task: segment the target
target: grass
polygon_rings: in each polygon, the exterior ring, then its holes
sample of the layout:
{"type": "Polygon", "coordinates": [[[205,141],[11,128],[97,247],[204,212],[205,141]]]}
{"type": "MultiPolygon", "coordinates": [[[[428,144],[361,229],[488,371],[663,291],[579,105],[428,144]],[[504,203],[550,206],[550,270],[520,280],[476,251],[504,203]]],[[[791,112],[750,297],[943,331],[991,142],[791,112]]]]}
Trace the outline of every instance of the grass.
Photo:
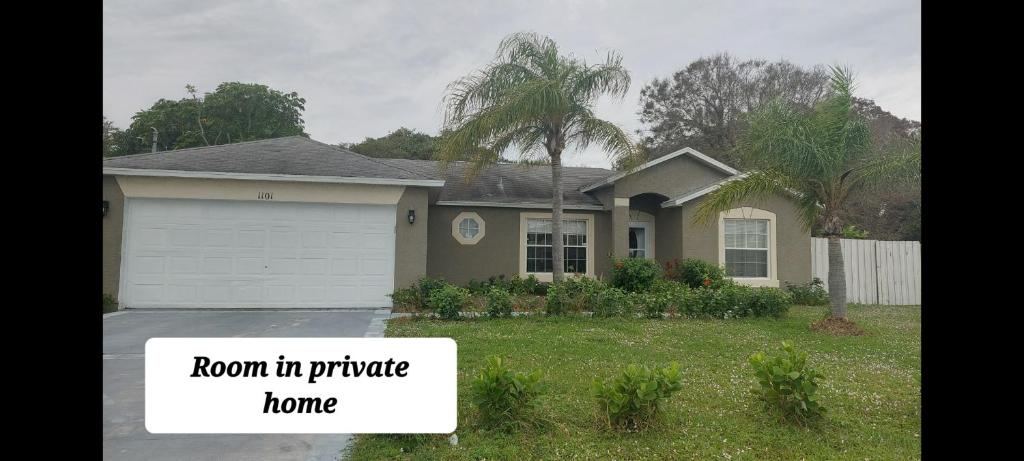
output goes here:
{"type": "Polygon", "coordinates": [[[458,343],[459,379],[458,446],[451,446],[446,435],[360,435],[347,455],[354,460],[395,459],[439,459],[450,460],[511,459],[912,459],[920,459],[920,307],[850,306],[849,317],[866,330],[865,337],[837,337],[810,331],[807,325],[823,317],[826,308],[797,306],[781,319],[690,320],[555,318],[478,319],[454,322],[425,319],[391,319],[386,334],[390,337],[453,337],[458,343]],[[633,361],[659,367],[675,359],[683,367],[683,389],[669,400],[663,419],[645,433],[613,433],[601,428],[588,387],[592,378],[613,376],[633,361]],[[516,370],[542,369],[548,388],[542,405],[551,423],[544,429],[507,434],[476,430],[476,414],[470,402],[469,383],[488,355],[501,355],[516,370]],[[745,359],[756,350],[776,353],[785,338],[810,354],[809,362],[825,375],[817,400],[830,410],[824,420],[807,428],[782,423],[749,393],[756,382],[745,359]]]}

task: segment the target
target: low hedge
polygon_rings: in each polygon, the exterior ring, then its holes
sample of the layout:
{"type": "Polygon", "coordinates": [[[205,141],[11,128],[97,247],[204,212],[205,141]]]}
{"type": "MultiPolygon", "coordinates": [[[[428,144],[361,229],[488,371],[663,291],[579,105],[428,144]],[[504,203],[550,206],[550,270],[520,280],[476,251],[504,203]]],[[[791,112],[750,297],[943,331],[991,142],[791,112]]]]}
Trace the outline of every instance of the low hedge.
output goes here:
{"type": "MultiPolygon", "coordinates": [[[[794,302],[793,295],[787,291],[769,287],[751,287],[737,284],[729,279],[721,279],[709,284],[700,283],[696,289],[684,283],[663,279],[655,279],[646,290],[632,292],[622,287],[613,286],[596,279],[585,277],[570,277],[560,283],[544,284],[546,295],[542,297],[505,289],[496,284],[490,285],[484,296],[477,295],[491,316],[507,316],[514,310],[520,311],[542,309],[547,315],[562,315],[589,311],[596,317],[629,316],[639,315],[651,318],[662,318],[667,314],[688,317],[702,317],[725,318],[780,316],[786,313],[794,302]]],[[[392,294],[396,307],[408,307],[420,311],[432,311],[447,318],[457,318],[456,308],[468,308],[471,290],[457,287],[442,280],[423,278],[411,287],[397,290],[392,294]],[[430,302],[436,293],[441,291],[445,294],[430,302]]]]}

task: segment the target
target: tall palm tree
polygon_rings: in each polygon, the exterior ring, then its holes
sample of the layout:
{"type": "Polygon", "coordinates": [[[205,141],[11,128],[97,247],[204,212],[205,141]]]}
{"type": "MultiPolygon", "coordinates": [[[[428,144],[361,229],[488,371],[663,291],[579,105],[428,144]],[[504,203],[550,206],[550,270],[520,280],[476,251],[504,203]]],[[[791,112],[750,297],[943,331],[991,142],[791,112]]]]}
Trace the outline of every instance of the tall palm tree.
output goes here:
{"type": "Polygon", "coordinates": [[[623,98],[629,88],[630,78],[617,53],[609,53],[603,62],[591,65],[570,55],[560,55],[557,44],[550,38],[531,33],[517,33],[502,39],[493,62],[484,68],[452,83],[445,98],[446,108],[444,134],[437,155],[443,168],[455,160],[468,160],[472,163],[466,174],[472,176],[488,165],[497,162],[508,148],[516,150],[522,158],[536,158],[545,153],[550,159],[552,175],[552,235],[553,281],[564,279],[564,261],[562,231],[562,154],[568,146],[583,150],[591,144],[600,145],[614,160],[635,155],[635,145],[627,133],[612,123],[596,117],[592,109],[599,96],[607,95],[623,98]]]}
{"type": "Polygon", "coordinates": [[[868,124],[852,110],[854,83],[850,69],[831,67],[830,95],[809,111],[803,111],[783,101],[771,102],[750,113],[748,130],[741,138],[736,150],[753,165],[752,171],[712,192],[699,206],[695,217],[696,221],[706,223],[717,220],[719,213],[747,200],[760,200],[776,194],[790,198],[798,208],[803,225],[807,230],[819,223],[828,241],[829,265],[828,284],[833,317],[846,319],[846,286],[840,239],[843,223],[840,216],[850,196],[866,188],[920,177],[920,146],[919,139],[884,152],[872,148],[868,124]]]}

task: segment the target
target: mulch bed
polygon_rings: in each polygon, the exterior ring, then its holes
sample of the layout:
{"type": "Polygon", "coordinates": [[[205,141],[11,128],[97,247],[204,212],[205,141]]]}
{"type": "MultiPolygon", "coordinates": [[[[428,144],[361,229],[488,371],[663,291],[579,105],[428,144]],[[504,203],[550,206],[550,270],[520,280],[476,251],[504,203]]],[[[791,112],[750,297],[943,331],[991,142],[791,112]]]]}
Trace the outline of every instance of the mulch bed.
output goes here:
{"type": "Polygon", "coordinates": [[[823,332],[838,336],[859,336],[867,333],[853,322],[847,319],[833,317],[829,316],[810,325],[811,330],[823,332]]]}

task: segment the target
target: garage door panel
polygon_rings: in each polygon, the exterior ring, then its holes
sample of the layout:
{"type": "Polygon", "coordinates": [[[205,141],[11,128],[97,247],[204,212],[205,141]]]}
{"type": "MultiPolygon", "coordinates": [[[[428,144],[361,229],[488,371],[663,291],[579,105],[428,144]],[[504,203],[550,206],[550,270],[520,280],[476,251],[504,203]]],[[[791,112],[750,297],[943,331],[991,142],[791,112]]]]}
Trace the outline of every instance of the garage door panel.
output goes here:
{"type": "Polygon", "coordinates": [[[393,290],[395,206],[389,206],[130,198],[126,218],[126,257],[123,261],[125,304],[132,307],[377,307],[392,305],[388,294],[393,290]]]}

